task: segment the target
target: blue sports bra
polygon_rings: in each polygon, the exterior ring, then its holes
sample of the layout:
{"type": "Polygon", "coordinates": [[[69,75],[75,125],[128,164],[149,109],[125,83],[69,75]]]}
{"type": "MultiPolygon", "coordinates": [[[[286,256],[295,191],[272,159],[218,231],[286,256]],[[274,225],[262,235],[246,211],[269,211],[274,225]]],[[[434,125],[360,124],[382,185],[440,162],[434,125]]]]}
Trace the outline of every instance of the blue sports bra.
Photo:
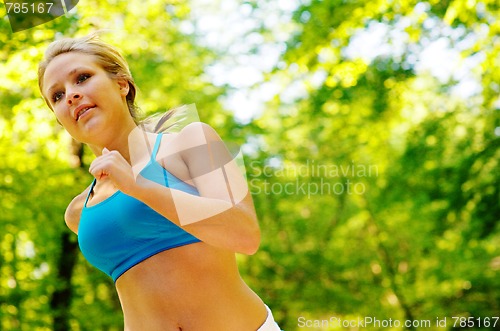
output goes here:
{"type": "MultiPolygon", "coordinates": [[[[112,196],[95,205],[87,207],[89,197],[96,183],[95,178],[88,193],[82,212],[78,232],[78,240],[81,251],[85,257],[90,263],[110,276],[115,282],[125,272],[132,267],[150,257],[162,251],[201,241],[161,215],[142,202],[120,191],[115,192],[112,196]]],[[[150,160],[140,174],[147,179],[174,189],[180,190],[195,195],[199,195],[196,188],[184,182],[167,171],[155,160],[161,140],[162,134],[158,134],[150,160]]]]}

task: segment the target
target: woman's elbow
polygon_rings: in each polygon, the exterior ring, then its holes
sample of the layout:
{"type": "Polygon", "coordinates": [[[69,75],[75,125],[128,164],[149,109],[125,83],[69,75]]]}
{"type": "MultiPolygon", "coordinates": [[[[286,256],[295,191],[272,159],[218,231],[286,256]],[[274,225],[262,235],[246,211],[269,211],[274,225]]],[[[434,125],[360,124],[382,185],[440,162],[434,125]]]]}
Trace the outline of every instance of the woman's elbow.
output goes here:
{"type": "Polygon", "coordinates": [[[236,252],[247,255],[251,255],[255,254],[258,250],[260,246],[261,240],[261,235],[260,228],[257,226],[247,232],[244,236],[240,242],[238,246],[238,251],[236,252]]]}

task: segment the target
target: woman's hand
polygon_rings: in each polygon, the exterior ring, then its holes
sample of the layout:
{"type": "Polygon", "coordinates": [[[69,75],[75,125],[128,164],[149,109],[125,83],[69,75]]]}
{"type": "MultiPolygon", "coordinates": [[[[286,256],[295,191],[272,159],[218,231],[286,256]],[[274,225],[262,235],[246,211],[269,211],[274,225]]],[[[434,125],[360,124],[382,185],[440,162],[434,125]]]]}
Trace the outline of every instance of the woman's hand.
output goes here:
{"type": "Polygon", "coordinates": [[[131,166],[119,152],[114,150],[110,152],[106,147],[102,151],[102,155],[98,156],[90,165],[89,172],[98,180],[110,180],[113,185],[119,190],[126,194],[131,194],[137,186],[136,179],[131,166]]]}

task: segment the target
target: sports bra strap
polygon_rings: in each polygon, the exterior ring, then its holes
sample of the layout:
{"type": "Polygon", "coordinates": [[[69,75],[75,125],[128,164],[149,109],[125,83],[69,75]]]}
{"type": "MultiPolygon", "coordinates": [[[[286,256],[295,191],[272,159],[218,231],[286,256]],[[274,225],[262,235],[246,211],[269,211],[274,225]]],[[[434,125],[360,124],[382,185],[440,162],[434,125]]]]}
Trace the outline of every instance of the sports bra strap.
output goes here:
{"type": "Polygon", "coordinates": [[[96,180],[95,177],[92,183],[86,198],[84,205],[84,207],[86,207],[91,193],[92,193],[94,188],[96,184],[96,180]]]}
{"type": "Polygon", "coordinates": [[[151,161],[155,161],[157,153],[158,153],[159,148],[161,141],[161,140],[163,133],[159,133],[157,136],[156,140],[151,156],[151,161]]]}

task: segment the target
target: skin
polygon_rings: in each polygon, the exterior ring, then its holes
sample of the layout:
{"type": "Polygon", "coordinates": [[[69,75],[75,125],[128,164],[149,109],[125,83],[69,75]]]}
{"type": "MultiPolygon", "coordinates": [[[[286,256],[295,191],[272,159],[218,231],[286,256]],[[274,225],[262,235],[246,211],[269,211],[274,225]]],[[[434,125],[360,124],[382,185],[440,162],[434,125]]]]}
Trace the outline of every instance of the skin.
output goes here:
{"type": "MultiPolygon", "coordinates": [[[[250,194],[241,187],[243,179],[228,156],[218,157],[210,146],[220,146],[220,138],[211,127],[202,123],[190,124],[177,134],[163,135],[157,160],[174,175],[197,187],[200,197],[194,196],[162,186],[136,175],[136,169],[130,164],[139,165],[148,157],[144,144],[153,145],[156,138],[155,134],[142,132],[137,128],[127,108],[126,97],[129,87],[125,80],[112,77],[99,66],[92,55],[72,52],[59,55],[50,62],[43,78],[43,93],[59,121],[76,140],[91,145],[97,154],[88,171],[98,180],[86,206],[93,206],[103,201],[119,190],[143,202],[202,241],[161,252],[134,266],[117,279],[116,286],[124,314],[125,331],[158,330],[255,331],[265,322],[267,313],[263,302],[240,278],[234,253],[255,254],[260,242],[260,232],[250,194]],[[73,112],[81,105],[96,106],[76,120],[73,112]],[[182,217],[193,206],[205,213],[182,217]],[[216,170],[226,165],[226,182],[221,181],[221,174],[216,170]],[[228,186],[234,187],[234,194],[228,194],[228,186]]],[[[67,226],[77,234],[80,216],[89,187],[70,203],[65,215],[67,226]]]]}

